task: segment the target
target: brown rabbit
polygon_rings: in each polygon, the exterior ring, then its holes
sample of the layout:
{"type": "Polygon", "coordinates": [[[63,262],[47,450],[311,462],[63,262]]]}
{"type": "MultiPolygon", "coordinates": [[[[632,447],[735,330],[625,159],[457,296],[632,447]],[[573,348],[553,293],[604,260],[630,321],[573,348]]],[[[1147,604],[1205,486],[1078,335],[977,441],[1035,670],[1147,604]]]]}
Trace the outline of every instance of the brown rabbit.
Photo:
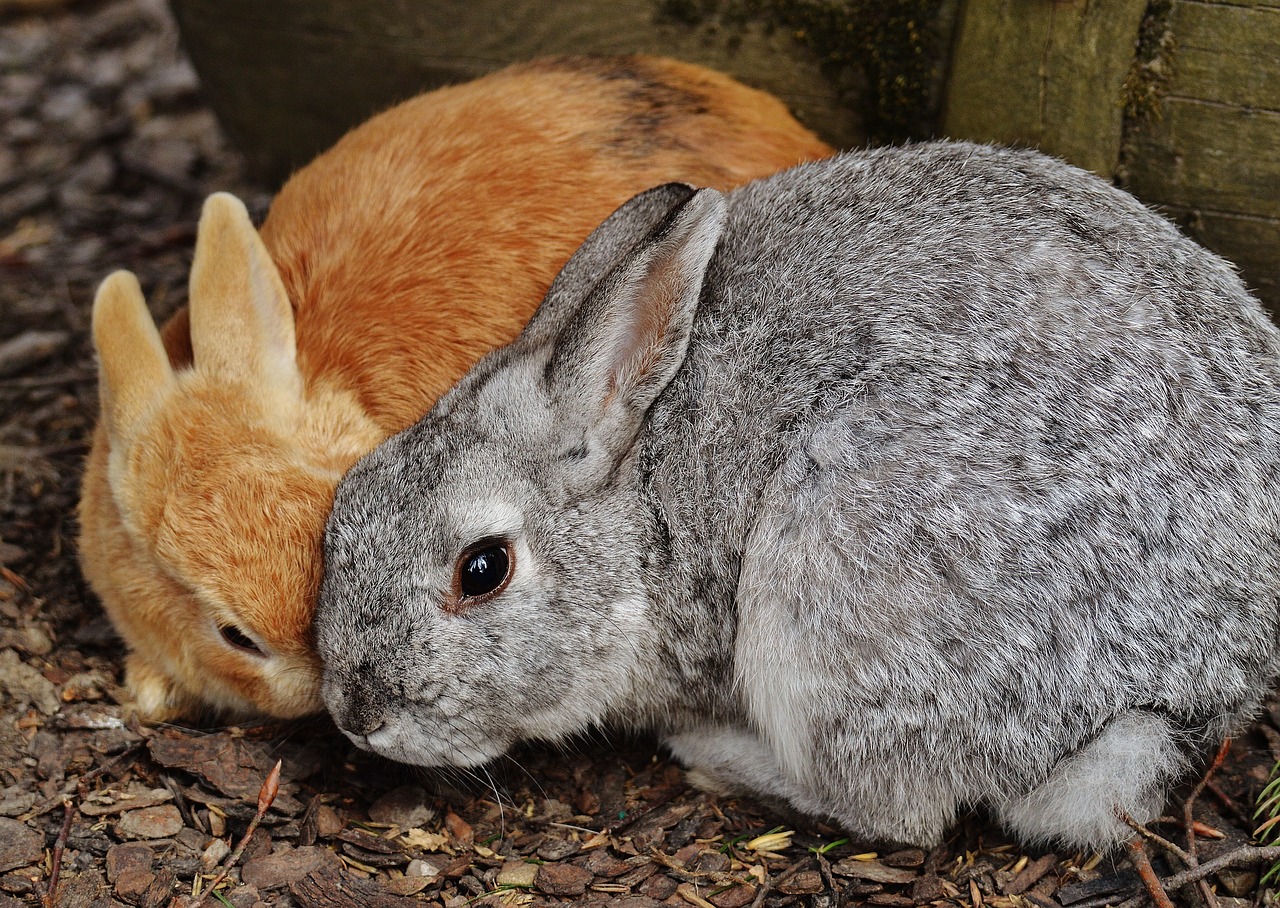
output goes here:
{"type": "Polygon", "coordinates": [[[240,202],[222,193],[208,199],[199,227],[188,305],[158,333],[134,276],[120,271],[103,282],[94,304],[93,333],[100,359],[102,415],[87,464],[80,509],[83,570],[128,646],[127,685],[142,716],[158,721],[199,711],[293,717],[322,708],[310,624],[321,571],[320,541],[337,481],[352,463],[386,437],[414,422],[481,354],[515,337],[564,261],[592,228],[635,192],[671,180],[725,189],[832,151],[792,118],[778,100],[704,68],[658,58],[552,58],[515,66],[473,82],[424,94],[369,120],[293,177],[276,197],[259,236],[240,202]]]}

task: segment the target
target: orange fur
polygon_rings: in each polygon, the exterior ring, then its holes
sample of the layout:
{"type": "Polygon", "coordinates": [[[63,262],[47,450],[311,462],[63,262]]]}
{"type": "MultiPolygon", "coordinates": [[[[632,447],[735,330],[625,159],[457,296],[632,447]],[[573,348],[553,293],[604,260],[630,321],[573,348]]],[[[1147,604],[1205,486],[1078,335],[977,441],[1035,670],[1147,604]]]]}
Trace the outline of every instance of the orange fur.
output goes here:
{"type": "Polygon", "coordinates": [[[141,319],[136,284],[110,277],[95,302],[95,338],[102,362],[103,414],[88,460],[81,503],[81,557],[86,575],[129,647],[128,686],[145,717],[162,720],[209,707],[222,712],[297,716],[320,708],[309,621],[320,572],[320,540],[337,479],[354,461],[388,435],[415,421],[480,355],[518,334],[564,260],[595,225],[632,194],[671,179],[724,189],[831,151],[793,120],[777,100],[703,68],[653,57],[540,60],[410,100],[368,121],[294,176],[276,198],[258,240],[242,211],[226,197],[212,197],[201,220],[190,307],[161,332],[171,375],[141,319]],[[247,653],[225,642],[218,625],[231,624],[259,642],[266,655],[247,653]]]}

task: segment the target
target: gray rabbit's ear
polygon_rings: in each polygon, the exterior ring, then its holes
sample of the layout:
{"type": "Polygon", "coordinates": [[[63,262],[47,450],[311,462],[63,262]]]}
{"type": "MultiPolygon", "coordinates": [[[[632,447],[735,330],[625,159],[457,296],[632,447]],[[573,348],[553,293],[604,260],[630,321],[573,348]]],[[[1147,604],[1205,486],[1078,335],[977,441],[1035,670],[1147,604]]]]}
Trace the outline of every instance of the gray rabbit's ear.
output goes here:
{"type": "Polygon", "coordinates": [[[589,235],[556,276],[536,314],[524,332],[526,342],[536,345],[551,342],[598,283],[629,253],[648,238],[680,205],[688,201],[696,191],[691,185],[672,182],[644,191],[623,204],[589,235]]]}
{"type": "Polygon", "coordinates": [[[598,479],[608,474],[632,444],[647,411],[683,363],[705,275],[726,219],[726,203],[721,193],[707,188],[694,194],[626,254],[619,263],[600,280],[557,337],[546,372],[552,404],[574,447],[586,460],[587,472],[598,479]]]}

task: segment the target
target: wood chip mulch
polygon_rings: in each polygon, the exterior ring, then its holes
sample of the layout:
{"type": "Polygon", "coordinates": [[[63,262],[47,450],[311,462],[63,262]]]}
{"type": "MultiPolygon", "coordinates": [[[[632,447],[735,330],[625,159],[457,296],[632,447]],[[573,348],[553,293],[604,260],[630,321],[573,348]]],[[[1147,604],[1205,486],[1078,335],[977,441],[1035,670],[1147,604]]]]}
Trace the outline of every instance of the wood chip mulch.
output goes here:
{"type": "MultiPolygon", "coordinates": [[[[943,845],[931,850],[846,841],[839,831],[744,800],[724,800],[693,790],[652,740],[609,740],[605,733],[558,748],[528,748],[475,774],[439,774],[398,767],[352,749],[324,720],[263,728],[142,728],[120,706],[120,645],[79,576],[74,547],[77,482],[96,408],[96,376],[88,329],[89,306],[96,283],[117,266],[136,270],[159,317],[183,303],[198,206],[212,190],[236,191],[260,217],[270,192],[251,182],[203,101],[163,0],[0,0],[0,907],[216,905],[353,906],[587,905],[740,908],[850,905],[1087,908],[1145,898],[1130,858],[1024,851],[976,816],[965,818],[943,845]]],[[[1276,710],[1240,740],[1195,803],[1199,862],[1248,844],[1252,805],[1280,751],[1276,710]]],[[[1205,889],[1220,908],[1241,908],[1262,898],[1256,862],[1208,875],[1207,884],[1171,889],[1174,905],[1203,905],[1205,889]]],[[[1148,845],[1155,874],[1165,878],[1186,868],[1169,847],[1148,845]]],[[[1187,847],[1180,799],[1154,831],[1187,847]]]]}

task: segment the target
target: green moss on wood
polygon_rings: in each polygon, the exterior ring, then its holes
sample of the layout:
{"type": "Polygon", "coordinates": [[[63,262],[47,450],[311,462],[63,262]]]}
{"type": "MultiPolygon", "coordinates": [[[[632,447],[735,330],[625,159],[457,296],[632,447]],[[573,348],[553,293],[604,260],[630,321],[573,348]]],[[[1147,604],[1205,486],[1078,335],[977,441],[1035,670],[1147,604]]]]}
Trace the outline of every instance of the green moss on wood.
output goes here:
{"type": "MultiPolygon", "coordinates": [[[[1143,19],[1133,62],[1123,87],[1124,119],[1123,131],[1127,137],[1161,115],[1161,99],[1167,94],[1173,78],[1173,61],[1177,42],[1171,25],[1173,0],[1152,0],[1143,19]]],[[[1122,147],[1122,167],[1128,155],[1132,152],[1131,144],[1127,140],[1122,147]]]]}

